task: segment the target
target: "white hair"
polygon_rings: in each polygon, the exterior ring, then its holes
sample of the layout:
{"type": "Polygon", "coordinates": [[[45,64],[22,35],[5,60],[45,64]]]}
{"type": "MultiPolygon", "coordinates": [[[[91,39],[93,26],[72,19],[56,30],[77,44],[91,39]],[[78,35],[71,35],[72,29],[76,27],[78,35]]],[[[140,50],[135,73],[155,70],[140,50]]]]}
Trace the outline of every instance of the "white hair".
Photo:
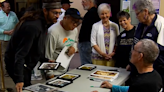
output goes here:
{"type": "Polygon", "coordinates": [[[103,3],[99,5],[98,8],[98,14],[100,15],[102,11],[107,10],[110,12],[111,12],[111,8],[109,4],[105,3],[103,3]]]}
{"type": "Polygon", "coordinates": [[[154,14],[155,13],[155,9],[151,1],[149,0],[139,0],[135,2],[133,6],[133,10],[141,11],[145,9],[148,9],[149,14],[154,14]]]}
{"type": "Polygon", "coordinates": [[[138,51],[144,54],[143,58],[145,63],[153,63],[157,58],[159,54],[159,49],[156,43],[153,41],[149,39],[143,39],[138,42],[142,42],[141,43],[138,50],[140,50],[138,51]]]}

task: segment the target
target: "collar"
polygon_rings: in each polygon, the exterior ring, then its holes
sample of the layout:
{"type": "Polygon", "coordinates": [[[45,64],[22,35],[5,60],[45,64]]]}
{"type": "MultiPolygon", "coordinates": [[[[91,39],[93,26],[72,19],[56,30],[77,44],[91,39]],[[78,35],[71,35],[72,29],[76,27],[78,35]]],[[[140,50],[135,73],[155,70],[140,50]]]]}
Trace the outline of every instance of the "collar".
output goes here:
{"type": "Polygon", "coordinates": [[[98,8],[96,8],[96,7],[93,7],[87,11],[91,11],[98,8]]]}
{"type": "Polygon", "coordinates": [[[10,14],[10,12],[7,14],[1,9],[0,12],[1,12],[6,15],[8,15],[10,14]]]}
{"type": "Polygon", "coordinates": [[[44,24],[47,29],[48,27],[48,25],[46,19],[45,19],[43,11],[42,11],[39,18],[41,19],[43,26],[44,24]]]}
{"type": "Polygon", "coordinates": [[[150,25],[150,26],[154,26],[155,24],[155,22],[157,18],[157,14],[155,12],[155,17],[153,19],[151,24],[150,25]]]}
{"type": "Polygon", "coordinates": [[[61,10],[62,12],[66,12],[66,9],[65,11],[62,7],[61,10]]]}

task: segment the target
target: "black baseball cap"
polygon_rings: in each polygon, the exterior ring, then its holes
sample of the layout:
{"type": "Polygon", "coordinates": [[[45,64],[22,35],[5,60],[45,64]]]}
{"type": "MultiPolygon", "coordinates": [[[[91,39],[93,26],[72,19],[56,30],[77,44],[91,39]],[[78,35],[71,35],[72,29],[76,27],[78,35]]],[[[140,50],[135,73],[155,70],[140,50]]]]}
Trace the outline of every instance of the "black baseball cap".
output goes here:
{"type": "Polygon", "coordinates": [[[69,0],[61,0],[61,4],[67,4],[74,3],[69,1],[69,0]]]}
{"type": "Polygon", "coordinates": [[[73,17],[73,18],[80,19],[84,19],[80,16],[80,12],[76,9],[74,8],[70,8],[66,10],[65,15],[69,15],[73,17]]]}

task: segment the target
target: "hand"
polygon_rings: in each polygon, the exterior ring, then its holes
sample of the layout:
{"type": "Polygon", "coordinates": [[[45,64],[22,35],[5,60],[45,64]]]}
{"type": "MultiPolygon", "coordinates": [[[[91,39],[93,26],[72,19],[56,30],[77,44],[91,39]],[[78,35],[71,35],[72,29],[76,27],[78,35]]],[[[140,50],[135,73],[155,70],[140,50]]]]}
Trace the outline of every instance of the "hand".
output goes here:
{"type": "Polygon", "coordinates": [[[53,60],[48,60],[48,62],[52,63],[56,62],[53,60]]]}
{"type": "Polygon", "coordinates": [[[101,85],[101,88],[107,88],[111,89],[112,87],[112,83],[111,85],[108,81],[104,81],[101,85]]]}
{"type": "Polygon", "coordinates": [[[129,63],[126,67],[126,70],[129,71],[130,71],[130,67],[129,63]]]}
{"type": "Polygon", "coordinates": [[[113,57],[115,53],[115,52],[110,53],[112,54],[107,54],[111,57],[113,57]]]}
{"type": "Polygon", "coordinates": [[[4,31],[3,33],[7,35],[12,35],[14,31],[15,30],[11,30],[9,31],[4,31]]]}
{"type": "Polygon", "coordinates": [[[101,53],[102,56],[107,60],[111,59],[112,57],[109,55],[105,53],[101,53]]]}
{"type": "Polygon", "coordinates": [[[14,31],[15,30],[10,30],[9,33],[10,31],[9,35],[12,35],[14,31]]]}
{"type": "Polygon", "coordinates": [[[70,56],[74,54],[75,52],[75,48],[71,46],[71,47],[68,48],[68,51],[67,55],[70,56]]]}
{"type": "Polygon", "coordinates": [[[22,90],[24,83],[22,82],[18,83],[16,83],[16,88],[17,92],[22,92],[22,90]]]}

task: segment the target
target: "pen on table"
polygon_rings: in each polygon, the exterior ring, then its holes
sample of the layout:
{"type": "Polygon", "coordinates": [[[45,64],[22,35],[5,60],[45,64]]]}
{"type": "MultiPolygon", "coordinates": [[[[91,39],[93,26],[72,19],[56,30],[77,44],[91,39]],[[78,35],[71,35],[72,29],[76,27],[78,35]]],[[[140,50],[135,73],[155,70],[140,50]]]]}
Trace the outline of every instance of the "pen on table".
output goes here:
{"type": "Polygon", "coordinates": [[[99,86],[91,86],[89,87],[100,88],[100,86],[99,86]]]}
{"type": "Polygon", "coordinates": [[[100,82],[102,82],[102,80],[94,79],[93,78],[89,80],[100,82]]]}
{"type": "Polygon", "coordinates": [[[117,69],[104,69],[102,70],[108,71],[112,71],[119,72],[119,70],[117,69]]]}

